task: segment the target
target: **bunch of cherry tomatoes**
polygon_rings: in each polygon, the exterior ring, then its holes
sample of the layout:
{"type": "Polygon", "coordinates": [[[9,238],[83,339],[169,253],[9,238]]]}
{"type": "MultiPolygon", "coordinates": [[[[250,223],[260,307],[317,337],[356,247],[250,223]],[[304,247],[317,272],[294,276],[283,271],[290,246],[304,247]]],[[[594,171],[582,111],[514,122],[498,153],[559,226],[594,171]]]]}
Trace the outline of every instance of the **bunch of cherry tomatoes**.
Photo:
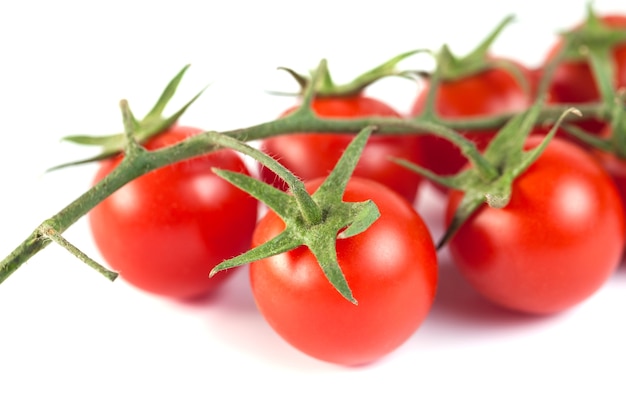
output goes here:
{"type": "MultiPolygon", "coordinates": [[[[459,149],[448,140],[432,134],[398,135],[372,134],[342,198],[346,201],[374,200],[381,215],[365,232],[336,242],[337,259],[358,304],[350,303],[329,283],[316,257],[305,245],[250,264],[251,287],[260,312],[283,338],[302,351],[322,360],[349,365],[369,363],[394,350],[415,332],[427,315],[436,295],[438,275],[436,242],[415,208],[419,187],[428,180],[388,158],[403,158],[443,176],[459,173],[469,163],[459,149]]],[[[559,130],[534,163],[513,180],[510,201],[500,209],[484,204],[468,217],[447,244],[457,268],[476,291],[495,304],[523,313],[551,314],[573,307],[592,295],[614,272],[622,258],[626,236],[624,204],[626,200],[626,163],[617,156],[582,144],[564,130],[559,130]]],[[[209,280],[208,273],[220,262],[273,239],[285,229],[284,221],[271,209],[258,220],[259,204],[252,196],[214,174],[214,167],[256,176],[234,150],[224,149],[158,169],[127,184],[92,210],[88,216],[95,241],[106,262],[128,282],[150,293],[180,299],[200,297],[222,284],[232,270],[224,270],[209,280]]],[[[531,69],[510,60],[507,65],[495,65],[457,77],[442,78],[435,86],[434,109],[441,119],[460,119],[524,112],[536,101],[536,86],[544,67],[531,69]]],[[[258,146],[303,180],[310,191],[315,190],[335,165],[354,135],[325,133],[294,133],[263,139],[258,146]]],[[[409,116],[401,114],[385,103],[361,93],[346,95],[319,94],[310,105],[318,116],[328,118],[353,118],[373,116],[404,118],[417,116],[426,109],[430,83],[426,78],[409,116]]],[[[556,68],[547,88],[547,103],[598,103],[602,96],[588,61],[565,58],[556,68]]],[[[202,130],[176,124],[145,142],[146,149],[157,149],[179,142],[202,130]]],[[[611,48],[615,91],[626,87],[626,37],[611,48]]],[[[436,185],[442,198],[447,198],[446,221],[450,222],[465,192],[436,185]]],[[[577,123],[586,132],[601,137],[613,134],[610,123],[597,119],[577,123]]],[[[498,132],[490,130],[460,132],[482,151],[498,132]]],[[[603,26],[626,32],[626,16],[598,16],[603,26]]],[[[287,192],[285,184],[269,169],[259,165],[258,178],[287,192]]],[[[122,155],[101,162],[95,181],[103,179],[121,161],[122,155]]],[[[536,148],[548,131],[539,125],[528,136],[524,149],[536,148]]],[[[546,63],[563,46],[558,43],[546,59],[546,63]]]]}

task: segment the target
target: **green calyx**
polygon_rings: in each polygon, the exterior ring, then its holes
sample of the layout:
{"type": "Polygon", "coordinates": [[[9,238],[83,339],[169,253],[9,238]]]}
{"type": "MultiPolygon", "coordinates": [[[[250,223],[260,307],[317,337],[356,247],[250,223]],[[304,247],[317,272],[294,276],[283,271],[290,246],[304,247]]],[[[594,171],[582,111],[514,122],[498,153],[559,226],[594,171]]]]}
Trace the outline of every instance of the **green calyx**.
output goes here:
{"type": "Polygon", "coordinates": [[[437,62],[436,75],[439,81],[449,82],[469,77],[476,74],[496,68],[504,69],[510,73],[523,89],[527,90],[530,88],[526,78],[519,68],[510,61],[505,59],[495,59],[489,57],[489,50],[494,42],[504,29],[508,25],[514,20],[514,16],[509,15],[469,54],[462,57],[458,57],[453,54],[447,45],[443,46],[437,55],[437,62]]]}
{"type": "Polygon", "coordinates": [[[608,26],[595,12],[589,3],[587,18],[582,26],[561,34],[564,42],[561,60],[567,61],[586,61],[590,67],[600,95],[600,99],[611,125],[612,136],[608,138],[597,137],[574,125],[565,125],[563,129],[585,143],[606,152],[610,152],[621,158],[626,158],[626,136],[623,132],[626,128],[626,94],[623,89],[618,89],[616,85],[615,66],[612,52],[617,46],[626,44],[626,29],[608,26]]]}
{"type": "Polygon", "coordinates": [[[273,239],[243,254],[227,260],[217,265],[210,273],[210,277],[222,270],[253,262],[294,249],[304,245],[312,252],[329,281],[341,295],[352,303],[357,304],[338,262],[336,251],[336,240],[354,236],[366,230],[380,215],[377,207],[373,201],[353,202],[342,202],[343,194],[373,127],[362,129],[345,151],[333,170],[316,191],[311,196],[306,192],[304,184],[285,168],[269,156],[260,151],[227,136],[225,145],[251,156],[271,169],[289,185],[291,193],[287,193],[277,189],[272,186],[243,174],[225,170],[215,169],[216,174],[263,202],[285,222],[285,230],[273,239]]]}
{"type": "MultiPolygon", "coordinates": [[[[266,183],[243,174],[214,168],[216,174],[264,203],[280,217],[285,224],[285,229],[276,237],[238,256],[224,261],[213,268],[208,275],[213,276],[219,271],[243,265],[283,253],[305,245],[313,254],[330,283],[345,299],[357,305],[357,302],[338,263],[336,248],[337,239],[350,238],[364,231],[380,217],[379,209],[372,200],[360,202],[344,202],[342,197],[370,135],[375,128],[371,126],[363,128],[345,150],[335,167],[313,194],[308,193],[303,182],[277,161],[263,152],[229,136],[218,134],[219,141],[216,145],[230,148],[250,156],[277,174],[289,186],[289,192],[282,191],[266,183]]],[[[302,117],[317,119],[310,105],[322,79],[326,62],[321,60],[318,69],[313,74],[311,80],[305,87],[301,106],[286,118],[302,117]]]]}
{"type": "MultiPolygon", "coordinates": [[[[175,93],[182,78],[189,67],[187,64],[167,85],[154,106],[143,119],[139,120],[135,118],[133,114],[130,115],[135,139],[137,143],[142,144],[152,137],[170,128],[182,115],[188,108],[204,91],[206,87],[197,94],[182,107],[178,111],[167,117],[163,117],[163,111],[175,93]]],[[[71,162],[56,166],[47,170],[49,171],[69,166],[77,165],[92,162],[109,158],[118,154],[124,150],[128,143],[124,132],[116,134],[98,136],[84,135],[79,135],[65,136],[62,140],[84,145],[97,146],[101,148],[100,154],[87,159],[71,162]]]]}
{"type": "Polygon", "coordinates": [[[597,52],[609,50],[620,44],[626,43],[626,29],[611,27],[602,21],[602,20],[595,12],[590,1],[587,11],[587,17],[583,25],[568,31],[561,32],[560,35],[565,41],[569,42],[570,46],[564,57],[566,60],[586,60],[590,52],[597,52]]]}
{"type": "MultiPolygon", "coordinates": [[[[500,130],[485,150],[479,159],[472,154],[465,153],[470,162],[470,167],[452,176],[441,176],[405,160],[395,159],[395,162],[449,188],[460,190],[465,192],[451,222],[437,246],[439,248],[443,247],[468,218],[484,203],[494,208],[503,208],[510,202],[513,181],[520,175],[538,158],[554,135],[563,119],[570,113],[578,110],[572,109],[565,112],[537,147],[528,151],[524,150],[524,144],[534,125],[541,111],[543,100],[538,100],[529,110],[514,117],[500,130]]],[[[454,131],[441,135],[457,144],[458,134],[454,131]]],[[[438,134],[447,133],[438,130],[438,134]]]]}
{"type": "Polygon", "coordinates": [[[617,45],[626,43],[626,29],[610,27],[597,16],[589,4],[587,18],[583,26],[562,34],[565,44],[565,49],[563,59],[572,61],[583,60],[587,61],[590,66],[603,103],[610,109],[617,105],[623,105],[623,103],[616,103],[615,73],[612,51],[617,45]]]}
{"type": "Polygon", "coordinates": [[[613,112],[611,120],[611,137],[607,140],[612,146],[612,152],[621,159],[626,160],[626,90],[620,90],[616,96],[615,105],[613,108],[613,112]]]}
{"type": "Polygon", "coordinates": [[[328,69],[327,61],[325,61],[307,76],[299,73],[289,68],[281,67],[279,69],[286,71],[296,80],[300,87],[300,96],[306,91],[313,78],[319,78],[320,82],[317,84],[315,94],[318,97],[341,97],[358,95],[367,87],[385,77],[395,76],[413,79],[415,75],[414,71],[402,71],[397,68],[398,64],[405,59],[420,52],[429,52],[426,50],[421,49],[406,52],[398,55],[378,66],[358,76],[353,80],[346,84],[335,84],[328,69]]]}

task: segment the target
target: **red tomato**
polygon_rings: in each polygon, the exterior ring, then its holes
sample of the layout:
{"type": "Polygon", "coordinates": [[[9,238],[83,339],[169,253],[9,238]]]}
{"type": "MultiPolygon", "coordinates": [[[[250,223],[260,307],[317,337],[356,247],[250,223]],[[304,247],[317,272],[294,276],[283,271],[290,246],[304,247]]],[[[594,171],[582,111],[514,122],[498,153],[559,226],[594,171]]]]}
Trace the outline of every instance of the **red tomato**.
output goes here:
{"type": "MultiPolygon", "coordinates": [[[[322,360],[345,365],[357,365],[371,362],[394,350],[410,337],[424,320],[433,302],[437,280],[437,263],[436,252],[429,232],[421,218],[407,201],[381,184],[365,179],[354,177],[350,180],[343,201],[363,201],[371,198],[378,206],[381,216],[365,231],[353,237],[336,241],[338,262],[359,305],[349,302],[330,284],[309,249],[304,247],[252,263],[250,269],[252,290],[259,310],[279,335],[302,352],[322,360]]],[[[253,246],[257,246],[273,238],[284,230],[284,223],[272,210],[259,222],[253,238],[253,246]]],[[[322,182],[318,179],[306,184],[309,191],[316,189],[322,182]]]]}
{"type": "MultiPolygon", "coordinates": [[[[305,134],[289,134],[266,139],[261,142],[261,149],[277,159],[288,169],[305,181],[328,175],[354,136],[353,134],[307,133],[305,134]]],[[[421,177],[417,174],[387,160],[391,156],[416,161],[419,150],[417,142],[414,138],[405,136],[379,135],[373,134],[369,140],[353,175],[372,179],[386,185],[400,194],[410,202],[414,202],[421,177]]],[[[355,118],[372,116],[401,117],[395,110],[379,100],[359,95],[344,97],[321,97],[313,99],[312,108],[318,116],[336,118],[355,118]]],[[[262,166],[260,175],[265,182],[276,185],[283,190],[287,187],[273,172],[262,166]]],[[[292,108],[283,114],[291,113],[296,108],[292,108]]]]}
{"type": "MultiPolygon", "coordinates": [[[[527,79],[530,88],[526,90],[510,72],[501,68],[491,68],[467,77],[441,82],[437,91],[435,101],[435,110],[437,115],[444,119],[493,116],[504,113],[526,110],[532,101],[532,85],[530,71],[521,65],[512,62],[527,79]]],[[[421,157],[418,164],[440,175],[451,175],[456,173],[468,162],[456,146],[447,140],[433,135],[426,134],[419,137],[420,146],[422,150],[421,157]]],[[[461,132],[468,139],[474,142],[480,150],[484,150],[497,131],[469,131],[461,132]]],[[[427,85],[418,95],[411,111],[411,115],[418,115],[423,111],[429,88],[427,85]]]]}
{"type": "MultiPolygon", "coordinates": [[[[559,65],[555,71],[549,89],[549,101],[553,103],[586,103],[597,102],[601,99],[593,74],[586,60],[580,61],[566,61],[559,65]]],[[[612,52],[612,57],[614,64],[615,78],[614,82],[616,89],[626,87],[626,41],[615,47],[612,52]]],[[[609,27],[626,30],[626,15],[619,15],[614,14],[599,17],[601,21],[609,27]]],[[[604,123],[598,120],[588,120],[577,124],[592,133],[598,133],[604,128],[604,123]]],[[[562,47],[562,42],[558,42],[551,49],[546,58],[546,64],[562,47]]]]}
{"type": "MultiPolygon", "coordinates": [[[[504,208],[498,210],[484,205],[462,226],[449,242],[450,253],[461,273],[478,292],[496,304],[522,312],[543,314],[558,312],[578,304],[593,294],[609,277],[620,262],[625,240],[625,224],[623,208],[615,186],[605,170],[584,149],[560,139],[554,138],[533,165],[513,182],[511,202],[504,208]]],[[[446,217],[449,222],[462,196],[460,192],[451,191],[446,217]]],[[[543,137],[532,136],[526,148],[535,147],[543,137]]]]}
{"type": "MultiPolygon", "coordinates": [[[[158,169],[132,181],[114,193],[92,210],[89,215],[90,225],[95,242],[105,260],[128,282],[148,292],[175,298],[193,298],[207,293],[227,275],[227,270],[210,279],[207,274],[216,264],[249,248],[257,214],[257,203],[255,199],[214,174],[211,169],[216,167],[248,173],[242,159],[231,150],[222,150],[158,169]]],[[[175,143],[201,131],[194,128],[175,126],[149,140],[144,146],[148,149],[158,149],[175,143]]],[[[95,178],[97,183],[119,164],[121,156],[103,162],[95,178]]]]}

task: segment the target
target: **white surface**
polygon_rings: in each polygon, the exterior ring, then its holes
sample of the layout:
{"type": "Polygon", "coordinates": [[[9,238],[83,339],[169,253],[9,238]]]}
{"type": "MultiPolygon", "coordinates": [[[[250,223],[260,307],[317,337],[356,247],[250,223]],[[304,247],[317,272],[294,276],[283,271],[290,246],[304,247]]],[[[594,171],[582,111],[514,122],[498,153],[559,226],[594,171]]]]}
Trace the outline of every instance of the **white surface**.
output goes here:
{"type": "MultiPolygon", "coordinates": [[[[120,280],[112,285],[59,248],[52,245],[31,260],[0,287],[0,416],[62,416],[331,415],[524,416],[625,415],[626,342],[623,332],[626,309],[626,271],[618,272],[590,301],[564,314],[543,319],[504,313],[481,301],[459,280],[442,252],[441,285],[435,305],[423,327],[400,349],[374,365],[349,369],[318,362],[294,350],[273,333],[257,312],[248,288],[245,268],[211,299],[191,305],[169,302],[135,290],[120,280]]],[[[137,115],[144,115],[166,82],[186,63],[192,63],[171,110],[209,82],[213,84],[183,119],[183,123],[216,130],[241,127],[273,118],[291,103],[290,98],[268,96],[264,91],[292,89],[295,85],[274,68],[286,65],[305,72],[325,56],[341,82],[403,51],[449,43],[456,52],[467,52],[509,12],[519,17],[495,45],[494,51],[537,65],[558,31],[583,18],[586,1],[553,2],[473,1],[402,2],[394,0],[359,6],[354,2],[217,2],[218,7],[200,6],[201,2],[106,2],[99,6],[86,2],[61,0],[4,2],[0,6],[0,113],[3,127],[0,144],[0,258],[6,255],[40,223],[86,190],[96,167],[88,166],[42,176],[44,168],[92,153],[58,141],[64,134],[119,132],[121,128],[117,101],[126,97],[137,115]]],[[[416,89],[408,80],[385,81],[370,91],[405,111],[416,89]]],[[[98,256],[83,220],[67,231],[66,237],[92,255],[98,256]]],[[[419,208],[438,233],[440,229],[439,201],[430,200],[419,208]]],[[[623,1],[597,0],[595,6],[598,11],[626,11],[623,1]]]]}

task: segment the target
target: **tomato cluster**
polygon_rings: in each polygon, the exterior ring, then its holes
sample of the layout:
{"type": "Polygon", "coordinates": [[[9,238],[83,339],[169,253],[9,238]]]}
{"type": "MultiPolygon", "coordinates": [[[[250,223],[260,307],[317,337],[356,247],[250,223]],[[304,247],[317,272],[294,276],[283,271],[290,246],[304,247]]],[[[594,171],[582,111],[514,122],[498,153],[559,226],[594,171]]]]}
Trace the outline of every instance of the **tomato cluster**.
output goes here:
{"type": "MultiPolygon", "coordinates": [[[[399,346],[420,327],[435,299],[438,276],[437,255],[433,238],[415,207],[423,177],[389,159],[393,157],[411,161],[441,176],[452,176],[471,167],[466,155],[447,138],[430,132],[417,135],[373,133],[343,194],[344,202],[374,201],[381,215],[367,230],[336,242],[337,261],[358,304],[348,302],[329,282],[315,254],[303,245],[250,264],[251,289],[261,314],[286,341],[311,356],[338,364],[356,365],[374,361],[399,346]]],[[[466,217],[447,243],[456,267],[478,293],[499,306],[524,313],[543,314],[559,312],[585,301],[612,275],[622,258],[626,236],[626,167],[623,156],[584,147],[563,130],[545,143],[545,124],[524,135],[524,150],[542,149],[535,161],[512,180],[509,199],[498,207],[481,204],[466,217]]],[[[157,170],[124,186],[89,213],[94,239],[106,261],[129,282],[149,292],[176,298],[200,297],[219,284],[219,278],[207,278],[209,271],[222,261],[275,239],[285,228],[284,220],[271,209],[257,222],[257,202],[251,196],[213,174],[216,167],[255,176],[233,150],[221,150],[157,170]]],[[[383,117],[410,120],[430,111],[443,121],[496,116],[524,112],[538,99],[537,75],[548,77],[547,104],[597,103],[603,98],[586,58],[566,56],[551,75],[544,72],[563,44],[553,47],[541,68],[527,68],[518,62],[485,55],[483,65],[451,76],[439,72],[417,95],[409,115],[402,115],[387,104],[360,91],[349,94],[326,94],[313,97],[310,107],[317,116],[332,119],[383,117]]],[[[353,137],[349,134],[299,132],[263,139],[258,146],[304,181],[309,192],[315,190],[336,164],[353,137]]],[[[143,144],[147,149],[163,148],[201,131],[174,125],[143,144]]],[[[615,91],[626,86],[626,38],[611,49],[615,91]]],[[[447,198],[446,222],[450,226],[470,189],[450,189],[438,183],[439,198],[447,198]]],[[[489,147],[499,131],[495,127],[460,132],[482,152],[489,147]]],[[[590,135],[625,135],[603,119],[579,124],[590,135]]],[[[268,167],[259,165],[259,178],[281,190],[290,191],[284,182],[268,167]]],[[[121,157],[103,161],[95,181],[100,181],[119,164],[121,157]]],[[[597,19],[612,28],[626,29],[626,16],[607,16],[597,19]]],[[[285,117],[298,109],[297,105],[280,116],[285,117]]]]}

